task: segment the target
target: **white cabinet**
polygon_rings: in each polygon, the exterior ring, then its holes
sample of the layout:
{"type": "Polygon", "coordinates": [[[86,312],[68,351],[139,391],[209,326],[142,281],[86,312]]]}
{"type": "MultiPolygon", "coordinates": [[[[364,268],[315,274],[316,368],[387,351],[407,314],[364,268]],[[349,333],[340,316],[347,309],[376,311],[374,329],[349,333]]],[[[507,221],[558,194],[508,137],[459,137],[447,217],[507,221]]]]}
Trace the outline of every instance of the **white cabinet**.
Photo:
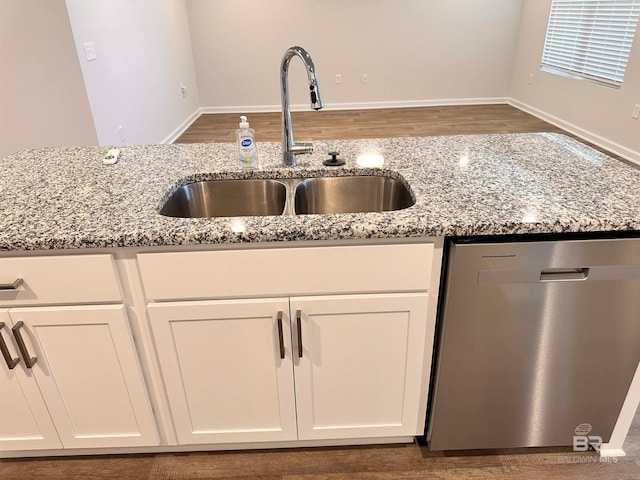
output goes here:
{"type": "Polygon", "coordinates": [[[48,411],[32,373],[20,359],[12,341],[11,321],[7,310],[0,310],[0,334],[8,355],[1,359],[0,372],[0,451],[47,449],[56,449],[62,446],[48,411]]]}
{"type": "Polygon", "coordinates": [[[428,299],[426,294],[390,294],[291,298],[291,311],[294,316],[294,337],[301,340],[294,351],[298,436],[302,440],[349,438],[366,438],[421,435],[425,425],[420,420],[420,389],[425,358],[425,337],[428,299]]]}
{"type": "Polygon", "coordinates": [[[434,244],[401,244],[395,245],[288,247],[165,253],[143,253],[136,255],[147,301],[156,301],[274,297],[288,297],[304,295],[389,292],[427,291],[431,288],[434,244]]]}
{"type": "Polygon", "coordinates": [[[92,306],[16,308],[8,312],[14,323],[23,322],[23,327],[20,331],[29,355],[37,359],[31,370],[45,401],[64,447],[75,448],[146,445],[157,443],[154,422],[123,306],[119,305],[92,306]]]}
{"type": "Polygon", "coordinates": [[[162,253],[142,253],[137,256],[150,324],[172,420],[179,444],[249,443],[265,441],[324,441],[349,439],[406,438],[423,433],[434,326],[433,309],[428,308],[434,250],[433,244],[315,247],[162,253]]]}
{"type": "Polygon", "coordinates": [[[311,297],[287,298],[150,304],[149,313],[174,423],[180,444],[219,443],[412,436],[423,433],[420,411],[420,386],[423,373],[427,302],[427,294],[390,294],[311,297]]]}
{"type": "Polygon", "coordinates": [[[41,305],[53,305],[122,302],[122,294],[112,255],[106,254],[94,254],[90,255],[68,255],[17,257],[0,257],[0,306],[7,307],[41,305]]]}
{"type": "Polygon", "coordinates": [[[222,249],[130,249],[123,252],[0,256],[0,347],[0,417],[0,456],[47,454],[47,450],[70,449],[71,454],[137,447],[135,451],[156,451],[169,445],[254,445],[261,442],[292,446],[408,439],[423,432],[435,320],[434,294],[441,253],[433,244],[409,242],[405,244],[286,245],[273,244],[222,249]]]}
{"type": "Polygon", "coordinates": [[[9,258],[0,259],[1,275],[0,305],[31,305],[0,310],[1,334],[7,351],[0,364],[2,389],[0,396],[0,451],[66,448],[89,448],[158,445],[158,438],[153,415],[124,306],[120,304],[89,304],[93,302],[122,302],[122,296],[112,257],[108,255],[9,258]],[[80,305],[50,306],[44,305],[74,301],[80,305]]]}
{"type": "Polygon", "coordinates": [[[149,305],[149,314],[172,415],[179,442],[183,444],[249,442],[296,439],[296,427],[289,315],[289,304],[287,299],[190,302],[149,305]]]}

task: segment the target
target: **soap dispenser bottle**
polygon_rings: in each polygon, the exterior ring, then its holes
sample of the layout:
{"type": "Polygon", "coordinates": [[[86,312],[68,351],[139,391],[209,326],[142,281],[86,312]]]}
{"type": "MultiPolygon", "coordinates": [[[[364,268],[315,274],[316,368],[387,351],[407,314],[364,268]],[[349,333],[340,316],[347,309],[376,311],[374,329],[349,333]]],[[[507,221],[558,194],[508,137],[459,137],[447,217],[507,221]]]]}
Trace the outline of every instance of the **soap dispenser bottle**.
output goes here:
{"type": "Polygon", "coordinates": [[[241,169],[260,169],[260,164],[258,151],[254,141],[254,129],[250,128],[246,116],[241,116],[240,118],[239,129],[236,130],[236,135],[238,154],[238,163],[241,169]]]}

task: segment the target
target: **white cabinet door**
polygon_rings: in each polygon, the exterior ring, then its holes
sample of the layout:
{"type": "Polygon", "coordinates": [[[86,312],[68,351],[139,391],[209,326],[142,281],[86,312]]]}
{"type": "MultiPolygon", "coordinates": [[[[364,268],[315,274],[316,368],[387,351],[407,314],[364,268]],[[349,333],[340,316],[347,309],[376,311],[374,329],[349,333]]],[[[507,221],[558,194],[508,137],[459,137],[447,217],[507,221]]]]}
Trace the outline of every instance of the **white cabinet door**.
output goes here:
{"type": "Polygon", "coordinates": [[[177,435],[180,444],[249,442],[296,439],[296,426],[288,298],[268,300],[250,300],[170,303],[149,305],[148,310],[161,368],[177,435]],[[280,329],[278,319],[279,313],[282,319],[280,329]]]}
{"type": "Polygon", "coordinates": [[[27,356],[37,359],[30,371],[36,380],[64,447],[77,448],[138,446],[158,445],[158,438],[155,423],[125,312],[122,305],[103,306],[15,308],[8,311],[15,327],[24,322],[17,334],[24,340],[27,356]]]}
{"type": "Polygon", "coordinates": [[[299,297],[290,299],[294,338],[294,355],[298,434],[300,440],[399,436],[410,436],[423,433],[424,425],[420,423],[420,395],[425,357],[425,339],[427,320],[427,294],[391,294],[313,297],[299,297]],[[298,356],[299,336],[302,341],[302,357],[298,356]]]}
{"type": "Polygon", "coordinates": [[[30,371],[20,359],[18,355],[11,330],[12,323],[7,310],[0,310],[0,335],[9,353],[10,359],[8,363],[4,357],[0,358],[0,451],[43,449],[54,449],[62,447],[56,431],[36,383],[30,371]],[[16,358],[19,362],[14,365],[16,358]]]}

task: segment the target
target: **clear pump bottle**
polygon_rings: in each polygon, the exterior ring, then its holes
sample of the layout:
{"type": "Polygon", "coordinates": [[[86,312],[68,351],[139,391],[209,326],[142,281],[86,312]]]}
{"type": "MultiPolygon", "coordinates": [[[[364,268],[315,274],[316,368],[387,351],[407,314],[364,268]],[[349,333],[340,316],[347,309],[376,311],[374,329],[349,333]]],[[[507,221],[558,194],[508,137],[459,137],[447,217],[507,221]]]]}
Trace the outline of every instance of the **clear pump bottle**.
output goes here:
{"type": "Polygon", "coordinates": [[[260,169],[260,162],[257,147],[254,140],[254,129],[250,128],[246,116],[241,116],[240,118],[239,129],[236,130],[236,135],[238,155],[238,164],[241,169],[260,169]]]}

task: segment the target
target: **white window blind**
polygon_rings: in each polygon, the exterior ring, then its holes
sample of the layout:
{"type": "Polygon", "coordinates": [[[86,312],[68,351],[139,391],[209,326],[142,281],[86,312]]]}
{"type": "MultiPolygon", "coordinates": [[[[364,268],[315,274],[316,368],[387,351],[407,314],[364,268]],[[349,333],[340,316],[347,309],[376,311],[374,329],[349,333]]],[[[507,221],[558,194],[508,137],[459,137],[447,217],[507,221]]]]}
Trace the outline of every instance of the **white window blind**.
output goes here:
{"type": "Polygon", "coordinates": [[[544,70],[589,80],[618,88],[622,83],[636,28],[640,11],[640,0],[552,0],[551,9],[543,53],[542,68],[544,70]]]}

